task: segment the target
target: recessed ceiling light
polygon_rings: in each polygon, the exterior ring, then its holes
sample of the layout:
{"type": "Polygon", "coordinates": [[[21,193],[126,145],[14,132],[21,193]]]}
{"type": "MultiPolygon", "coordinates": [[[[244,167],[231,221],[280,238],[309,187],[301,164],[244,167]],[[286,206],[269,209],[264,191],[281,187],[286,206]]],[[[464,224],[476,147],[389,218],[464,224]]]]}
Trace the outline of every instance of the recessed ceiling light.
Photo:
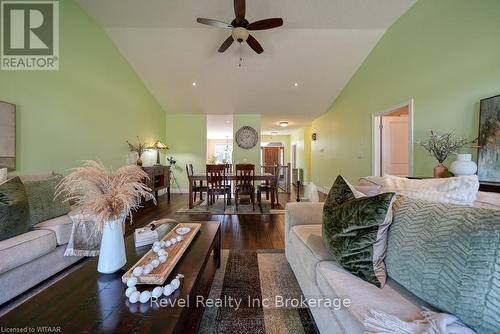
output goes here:
{"type": "Polygon", "coordinates": [[[196,82],[192,82],[192,86],[197,86],[197,83],[196,82]]]}
{"type": "Polygon", "coordinates": [[[272,131],[271,134],[274,135],[278,135],[278,131],[272,131]]]}
{"type": "Polygon", "coordinates": [[[298,81],[297,83],[296,81],[293,85],[295,86],[293,87],[298,87],[299,85],[298,81]]]}
{"type": "Polygon", "coordinates": [[[230,124],[230,121],[228,120],[225,121],[226,124],[230,124]]]}
{"type": "Polygon", "coordinates": [[[287,121],[283,121],[278,124],[282,127],[287,127],[288,126],[288,122],[287,121]]]}

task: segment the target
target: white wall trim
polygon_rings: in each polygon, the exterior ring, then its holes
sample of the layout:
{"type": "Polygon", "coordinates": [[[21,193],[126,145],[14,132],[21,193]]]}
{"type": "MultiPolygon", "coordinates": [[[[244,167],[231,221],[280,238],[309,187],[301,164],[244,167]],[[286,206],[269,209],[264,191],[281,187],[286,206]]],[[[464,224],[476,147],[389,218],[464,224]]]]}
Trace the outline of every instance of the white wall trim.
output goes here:
{"type": "Polygon", "coordinates": [[[188,194],[188,192],[189,192],[187,188],[180,188],[180,192],[179,189],[176,187],[172,187],[171,185],[170,191],[172,195],[172,193],[175,194],[188,194]]]}
{"type": "Polygon", "coordinates": [[[413,127],[414,121],[413,117],[414,113],[414,100],[412,97],[411,99],[389,108],[384,111],[372,115],[372,175],[376,176],[380,176],[380,166],[379,162],[380,158],[380,146],[376,144],[380,142],[380,133],[379,128],[381,117],[385,115],[407,106],[408,108],[408,116],[409,138],[409,175],[413,177],[414,167],[413,159],[414,155],[414,140],[413,127]]]}

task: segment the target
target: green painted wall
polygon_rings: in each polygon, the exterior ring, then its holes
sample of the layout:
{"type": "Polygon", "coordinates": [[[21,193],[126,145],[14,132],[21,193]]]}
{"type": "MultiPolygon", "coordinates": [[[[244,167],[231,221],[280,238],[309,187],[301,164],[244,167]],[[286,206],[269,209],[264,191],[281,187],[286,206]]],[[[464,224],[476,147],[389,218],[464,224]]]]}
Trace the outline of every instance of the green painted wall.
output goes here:
{"type": "MultiPolygon", "coordinates": [[[[60,172],[80,164],[81,159],[100,159],[107,165],[118,167],[126,163],[128,148],[124,140],[134,140],[138,135],[144,141],[153,143],[156,139],[164,139],[165,132],[164,121],[165,117],[164,112],[129,65],[99,26],[76,4],[70,0],[60,1],[60,71],[0,71],[0,100],[11,102],[17,105],[17,173],[36,173],[54,170],[60,172]]],[[[152,152],[146,155],[146,162],[152,161],[156,155],[152,152]]]]}
{"type": "Polygon", "coordinates": [[[290,140],[290,135],[262,135],[261,138],[261,142],[279,142],[283,143],[284,147],[285,163],[290,163],[291,159],[290,140]]]}
{"type": "MultiPolygon", "coordinates": [[[[354,182],[361,176],[371,174],[371,120],[372,114],[384,111],[393,106],[414,98],[414,133],[415,143],[432,129],[443,132],[452,131],[461,136],[476,137],[478,132],[479,99],[500,94],[500,21],[497,16],[500,11],[500,0],[471,0],[420,0],[387,31],[325,115],[315,120],[311,129],[318,134],[318,140],[312,144],[312,181],[318,185],[330,187],[336,176],[341,173],[354,182]]],[[[414,157],[414,175],[432,175],[432,169],[436,162],[421,148],[415,144],[414,157]]]]}
{"type": "MultiPolygon", "coordinates": [[[[182,114],[166,113],[166,142],[170,149],[167,152],[167,156],[173,156],[177,161],[176,166],[172,169],[175,175],[183,192],[188,188],[188,182],[185,169],[186,164],[192,163],[195,173],[205,173],[205,169],[207,152],[207,120],[206,115],[200,114],[182,114]]],[[[177,191],[175,184],[172,184],[172,191],[177,191]]]]}
{"type": "Polygon", "coordinates": [[[233,164],[244,163],[251,163],[255,164],[257,171],[257,166],[260,166],[261,162],[260,143],[261,121],[261,114],[235,114],[233,117],[233,137],[239,129],[243,126],[250,126],[254,128],[259,135],[259,140],[257,144],[254,148],[250,149],[244,149],[240,148],[237,144],[233,145],[233,164]]]}
{"type": "Polygon", "coordinates": [[[304,127],[294,132],[290,137],[290,145],[296,145],[296,167],[304,170],[304,182],[310,182],[311,170],[311,127],[304,127]]]}

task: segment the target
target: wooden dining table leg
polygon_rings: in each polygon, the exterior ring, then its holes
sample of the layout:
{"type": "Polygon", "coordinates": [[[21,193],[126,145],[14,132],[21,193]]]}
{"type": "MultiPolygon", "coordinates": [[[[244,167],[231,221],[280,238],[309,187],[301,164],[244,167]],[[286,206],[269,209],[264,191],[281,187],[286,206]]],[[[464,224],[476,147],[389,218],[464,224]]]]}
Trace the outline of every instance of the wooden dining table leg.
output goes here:
{"type": "Polygon", "coordinates": [[[188,180],[189,187],[188,188],[189,207],[189,209],[192,209],[193,207],[193,190],[192,192],[193,186],[193,181],[192,177],[189,177],[188,180]]]}

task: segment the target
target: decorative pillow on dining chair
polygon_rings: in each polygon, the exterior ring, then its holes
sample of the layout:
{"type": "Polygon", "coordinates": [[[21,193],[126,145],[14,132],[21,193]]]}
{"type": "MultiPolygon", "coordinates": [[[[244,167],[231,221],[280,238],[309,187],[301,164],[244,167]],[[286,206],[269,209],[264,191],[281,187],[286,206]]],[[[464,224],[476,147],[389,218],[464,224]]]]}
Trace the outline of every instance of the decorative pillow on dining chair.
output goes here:
{"type": "Polygon", "coordinates": [[[392,220],[392,204],[395,198],[395,193],[385,193],[376,195],[372,197],[363,197],[357,198],[343,177],[339,176],[332,187],[325,202],[323,213],[322,235],[325,245],[335,258],[338,264],[353,274],[379,287],[384,287],[387,278],[384,260],[387,248],[387,232],[392,220]]]}

